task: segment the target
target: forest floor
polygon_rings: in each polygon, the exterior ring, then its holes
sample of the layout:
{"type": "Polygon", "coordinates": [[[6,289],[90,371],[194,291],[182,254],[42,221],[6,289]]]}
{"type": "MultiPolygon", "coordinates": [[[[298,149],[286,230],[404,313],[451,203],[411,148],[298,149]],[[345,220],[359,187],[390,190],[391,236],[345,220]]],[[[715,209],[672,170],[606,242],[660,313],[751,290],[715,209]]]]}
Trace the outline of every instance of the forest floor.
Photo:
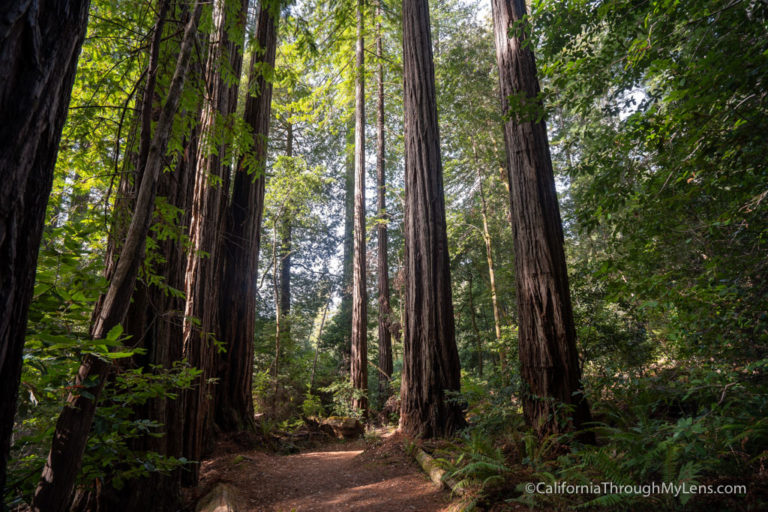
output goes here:
{"type": "Polygon", "coordinates": [[[398,512],[414,511],[423,512],[449,511],[450,494],[437,488],[404,450],[402,439],[395,433],[367,443],[362,439],[351,441],[326,440],[293,454],[284,455],[257,450],[233,451],[231,446],[216,450],[219,454],[202,463],[200,484],[189,499],[196,501],[211,491],[217,484],[224,483],[235,489],[240,510],[250,512],[294,512],[345,511],[398,512]]]}

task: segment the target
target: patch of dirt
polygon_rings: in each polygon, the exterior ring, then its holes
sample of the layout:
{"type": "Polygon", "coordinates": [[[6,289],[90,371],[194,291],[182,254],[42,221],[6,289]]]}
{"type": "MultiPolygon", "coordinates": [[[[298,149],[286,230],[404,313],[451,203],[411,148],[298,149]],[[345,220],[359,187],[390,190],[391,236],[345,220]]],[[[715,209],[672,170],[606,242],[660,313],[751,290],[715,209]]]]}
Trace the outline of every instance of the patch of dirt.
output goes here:
{"type": "Polygon", "coordinates": [[[218,455],[202,463],[200,484],[189,498],[195,501],[206,494],[217,482],[229,483],[237,489],[248,512],[318,512],[322,511],[421,512],[448,511],[449,495],[432,484],[403,449],[402,439],[396,434],[367,445],[363,440],[348,442],[332,441],[296,454],[286,455],[272,454],[254,450],[234,454],[217,451],[218,455]]]}

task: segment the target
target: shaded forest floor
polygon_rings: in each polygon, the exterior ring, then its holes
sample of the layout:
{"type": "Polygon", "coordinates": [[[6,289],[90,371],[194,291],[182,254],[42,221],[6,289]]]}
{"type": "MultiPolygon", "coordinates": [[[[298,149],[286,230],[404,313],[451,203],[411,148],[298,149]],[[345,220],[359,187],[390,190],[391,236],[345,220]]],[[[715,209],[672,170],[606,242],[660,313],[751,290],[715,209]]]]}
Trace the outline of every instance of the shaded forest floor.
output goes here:
{"type": "Polygon", "coordinates": [[[239,496],[239,503],[244,511],[267,512],[360,511],[384,512],[416,511],[423,512],[449,511],[450,494],[437,488],[404,450],[402,440],[396,434],[368,444],[363,440],[347,441],[327,440],[293,454],[283,455],[260,450],[232,451],[230,446],[222,446],[217,455],[202,463],[200,484],[188,498],[192,503],[198,500],[220,483],[230,484],[239,496]]]}

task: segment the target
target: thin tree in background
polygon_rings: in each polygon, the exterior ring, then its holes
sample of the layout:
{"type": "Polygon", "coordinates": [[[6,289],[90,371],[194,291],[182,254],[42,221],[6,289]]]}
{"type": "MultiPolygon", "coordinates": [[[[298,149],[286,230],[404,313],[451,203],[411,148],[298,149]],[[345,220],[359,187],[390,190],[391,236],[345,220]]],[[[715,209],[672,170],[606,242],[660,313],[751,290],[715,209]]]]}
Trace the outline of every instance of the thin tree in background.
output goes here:
{"type": "Polygon", "coordinates": [[[576,336],[563,245],[564,239],[542,106],[534,56],[523,30],[527,19],[524,0],[492,0],[492,8],[503,112],[505,116],[504,128],[512,221],[514,234],[515,263],[519,328],[519,355],[524,386],[522,401],[526,421],[542,434],[560,432],[571,427],[579,428],[590,420],[590,410],[582,392],[580,367],[576,345],[576,336]],[[510,97],[524,105],[523,112],[514,112],[510,107],[510,97]]]}
{"type": "MultiPolygon", "coordinates": [[[[282,338],[289,342],[291,337],[290,313],[291,307],[291,264],[293,220],[292,215],[282,215],[279,229],[280,242],[279,257],[279,300],[280,316],[283,325],[281,326],[282,338]]],[[[293,124],[289,121],[286,127],[286,156],[289,162],[289,165],[293,166],[293,157],[294,137],[293,124]]]]}
{"type": "Polygon", "coordinates": [[[378,277],[378,333],[379,367],[378,389],[381,405],[383,405],[390,393],[389,383],[392,375],[393,367],[391,335],[391,317],[388,263],[388,237],[387,230],[388,216],[386,208],[385,143],[384,80],[383,51],[381,32],[381,4],[382,0],[378,0],[376,7],[377,24],[376,41],[376,56],[378,61],[377,74],[377,156],[376,164],[377,174],[377,206],[378,216],[377,229],[378,251],[377,257],[378,277]]]}
{"type": "Polygon", "coordinates": [[[450,435],[466,423],[458,405],[448,400],[447,392],[460,391],[460,369],[455,334],[445,214],[445,206],[434,78],[434,70],[428,6],[427,0],[403,0],[403,38],[405,141],[405,322],[400,425],[406,434],[416,437],[436,437],[450,435]]]}
{"type": "MultiPolygon", "coordinates": [[[[201,2],[197,2],[186,26],[167,100],[162,109],[150,146],[133,216],[112,278],[104,298],[99,301],[91,330],[92,339],[103,339],[116,326],[120,323],[127,312],[141,261],[154,207],[157,181],[164,163],[164,158],[187,73],[202,6],[201,2]]],[[[71,394],[57,421],[50,452],[34,497],[33,511],[62,511],[67,509],[93,420],[97,401],[105,382],[109,366],[103,359],[90,355],[85,357],[78,371],[75,389],[83,389],[87,385],[88,393],[71,394]]]]}
{"type": "Polygon", "coordinates": [[[0,84],[0,221],[0,490],[5,488],[6,472],[22,367],[22,355],[25,339],[29,306],[33,293],[38,254],[47,203],[51,190],[61,134],[67,115],[77,64],[86,31],[90,1],[57,2],[12,0],[4,3],[2,24],[0,28],[0,68],[3,74],[0,84]]]}
{"type": "Polygon", "coordinates": [[[482,224],[483,226],[482,233],[486,251],[486,259],[488,268],[489,280],[494,318],[494,330],[499,349],[500,368],[502,381],[506,382],[507,378],[506,359],[506,349],[503,344],[501,332],[501,315],[499,305],[493,257],[492,239],[490,234],[488,218],[488,209],[484,186],[485,179],[478,156],[477,145],[473,137],[472,142],[473,156],[478,182],[478,191],[480,200],[482,224]]]}
{"type": "Polygon", "coordinates": [[[368,379],[367,364],[367,300],[366,277],[365,203],[365,91],[364,68],[364,42],[363,38],[364,18],[364,0],[357,0],[357,30],[355,79],[356,85],[355,120],[355,154],[354,233],[352,325],[351,363],[350,368],[352,386],[362,394],[353,397],[353,409],[362,411],[363,416],[367,415],[367,383],[368,379]]]}
{"type": "Polygon", "coordinates": [[[216,405],[216,424],[224,430],[231,431],[253,427],[253,401],[252,394],[254,335],[255,331],[258,261],[261,242],[261,228],[264,205],[266,160],[272,97],[272,85],[270,74],[275,62],[280,2],[271,0],[260,0],[254,52],[249,73],[249,83],[244,118],[253,131],[254,149],[250,159],[241,158],[234,176],[233,193],[227,219],[227,225],[222,252],[225,267],[221,285],[220,337],[226,344],[226,352],[221,355],[216,405]]]}

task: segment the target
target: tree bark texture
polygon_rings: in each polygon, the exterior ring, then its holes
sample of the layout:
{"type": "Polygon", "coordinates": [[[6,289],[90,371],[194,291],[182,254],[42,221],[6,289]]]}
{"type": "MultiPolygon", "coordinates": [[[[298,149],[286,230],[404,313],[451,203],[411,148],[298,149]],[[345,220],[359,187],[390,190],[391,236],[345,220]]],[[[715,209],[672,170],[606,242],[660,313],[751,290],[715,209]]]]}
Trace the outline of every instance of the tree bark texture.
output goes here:
{"type": "Polygon", "coordinates": [[[576,345],[576,339],[563,245],[564,239],[555,186],[545,122],[509,111],[509,96],[521,96],[536,111],[540,110],[539,86],[533,52],[525,43],[525,36],[520,28],[513,29],[513,24],[524,19],[526,8],[523,0],[492,0],[492,8],[503,111],[506,120],[504,128],[514,241],[519,333],[519,355],[524,388],[522,400],[526,421],[542,434],[560,432],[572,427],[579,428],[590,420],[589,406],[582,393],[580,369],[576,345]],[[563,404],[573,407],[572,422],[562,408],[563,404]]]}
{"type": "Polygon", "coordinates": [[[249,94],[246,101],[245,120],[253,130],[254,144],[254,157],[258,169],[250,169],[242,159],[235,173],[232,201],[228,211],[226,235],[223,242],[224,269],[221,290],[220,337],[226,344],[226,352],[222,355],[218,372],[219,382],[217,389],[216,418],[217,426],[225,431],[253,428],[252,374],[253,370],[253,346],[255,327],[257,276],[265,187],[265,170],[272,92],[272,84],[262,70],[265,66],[272,69],[275,62],[279,8],[274,2],[262,0],[259,10],[255,40],[260,50],[252,58],[249,81],[249,94]]]}
{"type": "Polygon", "coordinates": [[[18,390],[29,307],[33,292],[36,266],[47,202],[51,189],[61,133],[66,119],[77,63],[87,26],[89,0],[67,2],[10,0],[3,8],[4,14],[0,26],[0,167],[0,313],[0,489],[4,489],[18,390]]]}
{"type": "MultiPolygon", "coordinates": [[[[185,422],[184,455],[191,460],[201,460],[205,447],[206,435],[213,424],[214,402],[210,379],[216,377],[217,343],[223,341],[219,333],[219,293],[222,263],[219,250],[223,234],[230,175],[229,168],[223,160],[228,148],[225,143],[217,144],[225,127],[236,108],[237,85],[230,85],[222,70],[229,68],[235,70],[238,77],[242,59],[242,40],[235,40],[230,26],[244,22],[248,4],[242,0],[216,0],[213,4],[214,29],[210,38],[205,72],[206,94],[200,125],[200,140],[189,231],[191,247],[188,257],[185,282],[186,299],[183,344],[183,355],[189,363],[202,371],[194,387],[184,393],[185,422]]],[[[195,466],[183,475],[186,484],[197,483],[199,465],[195,466]]]]}
{"type": "Polygon", "coordinates": [[[393,369],[391,334],[390,326],[391,322],[391,317],[388,263],[388,236],[387,232],[388,216],[386,208],[386,184],[385,131],[383,51],[381,33],[381,0],[377,0],[377,9],[376,55],[378,60],[377,79],[377,165],[377,212],[378,218],[377,229],[378,251],[377,256],[378,290],[378,336],[379,366],[380,370],[378,382],[379,402],[384,405],[390,393],[389,383],[393,369]]]}
{"type": "Polygon", "coordinates": [[[365,101],[363,15],[364,4],[363,0],[357,0],[357,26],[356,59],[355,154],[354,232],[353,283],[352,328],[351,363],[350,367],[351,381],[354,388],[364,394],[353,399],[353,409],[361,411],[365,417],[368,409],[367,394],[368,371],[367,366],[367,300],[366,277],[365,204],[365,101]]]}
{"type": "MultiPolygon", "coordinates": [[[[168,99],[161,112],[150,147],[136,202],[136,207],[109,286],[99,310],[94,316],[91,335],[94,339],[103,339],[111,329],[122,321],[128,309],[135,284],[139,266],[143,258],[145,244],[154,207],[157,180],[164,163],[164,158],[173,123],[188,70],[188,66],[202,6],[198,1],[186,26],[175,70],[169,89],[168,99]]],[[[76,393],[71,394],[57,421],[50,452],[34,497],[33,510],[52,511],[63,511],[68,506],[87,440],[99,395],[104,385],[109,366],[104,360],[91,356],[86,356],[78,372],[75,389],[87,388],[92,398],[76,393]],[[96,384],[89,384],[92,379],[96,384]]]]}
{"type": "Polygon", "coordinates": [[[405,323],[401,405],[401,427],[406,434],[416,437],[437,437],[449,435],[466,423],[460,408],[447,400],[446,392],[460,390],[460,368],[455,336],[440,149],[428,4],[426,0],[403,0],[404,109],[405,113],[405,239],[405,323]]]}
{"type": "Polygon", "coordinates": [[[290,214],[285,214],[281,219],[279,229],[280,240],[279,259],[279,305],[281,312],[281,316],[286,319],[284,333],[285,336],[289,336],[290,331],[286,316],[290,314],[291,304],[291,262],[292,240],[292,220],[290,214]]]}
{"type": "MultiPolygon", "coordinates": [[[[186,258],[183,240],[170,237],[155,239],[156,253],[161,256],[153,261],[152,272],[165,278],[162,284],[149,284],[138,280],[123,326],[133,345],[145,349],[146,353],[123,361],[121,365],[144,368],[148,373],[152,364],[168,370],[181,358],[181,348],[184,302],[183,298],[168,292],[168,288],[183,290],[186,258]]],[[[178,508],[180,497],[180,470],[167,475],[154,474],[125,481],[119,488],[113,485],[109,473],[100,484],[88,489],[77,489],[72,510],[96,510],[157,512],[178,508]]],[[[144,168],[151,140],[151,122],[159,116],[162,100],[167,91],[156,91],[157,78],[161,73],[168,78],[173,71],[160,63],[160,50],[162,45],[166,56],[178,50],[180,38],[172,38],[167,42],[170,30],[164,30],[171,0],[159,0],[157,10],[158,19],[153,31],[143,96],[138,102],[139,152],[125,154],[138,171],[144,168]]],[[[149,434],[130,440],[129,449],[139,452],[150,451],[173,457],[181,457],[181,401],[164,398],[154,398],[133,407],[133,418],[156,421],[163,426],[149,434]]],[[[178,230],[188,228],[188,203],[192,195],[190,176],[194,171],[197,140],[194,127],[174,170],[163,171],[158,179],[157,197],[184,213],[176,220],[178,230]]],[[[140,175],[132,180],[131,173],[123,172],[119,190],[129,195],[115,202],[114,218],[129,218],[134,207],[131,190],[140,183],[140,175]]],[[[110,236],[110,248],[120,243],[124,235],[118,228],[110,236]]],[[[124,467],[111,468],[117,473],[124,467]]],[[[200,72],[190,68],[190,75],[200,72]]]]}

